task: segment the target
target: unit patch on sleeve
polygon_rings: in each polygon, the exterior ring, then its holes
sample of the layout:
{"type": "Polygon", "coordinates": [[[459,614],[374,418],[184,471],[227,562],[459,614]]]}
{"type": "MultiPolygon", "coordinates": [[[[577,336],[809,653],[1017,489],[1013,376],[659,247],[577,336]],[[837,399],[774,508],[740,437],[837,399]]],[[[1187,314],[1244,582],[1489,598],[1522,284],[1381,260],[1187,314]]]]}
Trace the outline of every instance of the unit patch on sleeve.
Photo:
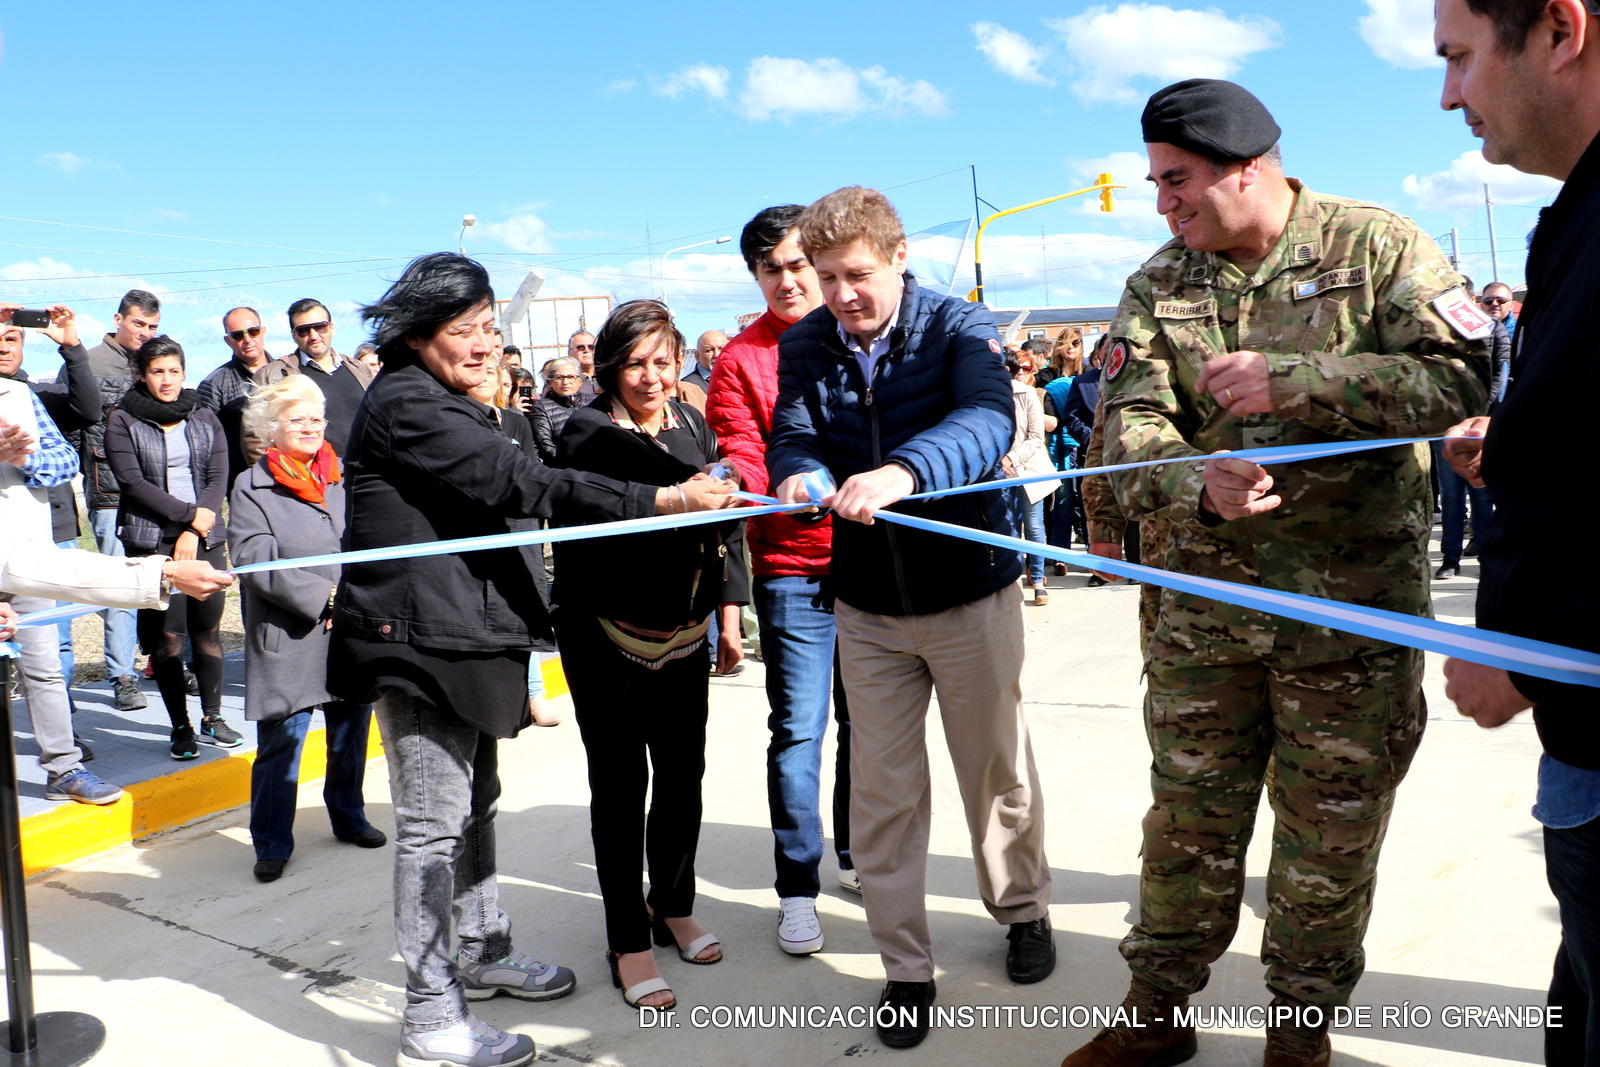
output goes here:
{"type": "Polygon", "coordinates": [[[1432,305],[1459,335],[1467,340],[1478,340],[1491,336],[1496,321],[1486,313],[1459,287],[1455,287],[1432,301],[1432,305]]]}
{"type": "Polygon", "coordinates": [[[1315,278],[1295,285],[1295,296],[1297,300],[1318,295],[1332,289],[1364,285],[1369,277],[1366,265],[1328,271],[1315,278]]]}
{"type": "Polygon", "coordinates": [[[1202,301],[1192,302],[1163,301],[1156,303],[1154,313],[1157,318],[1174,319],[1189,319],[1210,317],[1216,313],[1216,302],[1212,297],[1202,301]]]}
{"type": "Polygon", "coordinates": [[[1128,354],[1126,341],[1122,339],[1117,339],[1113,343],[1104,361],[1104,376],[1106,381],[1114,382],[1126,364],[1128,354]]]}
{"type": "Polygon", "coordinates": [[[988,340],[988,344],[992,352],[997,355],[1002,354],[1002,347],[999,341],[993,338],[988,340]]]}

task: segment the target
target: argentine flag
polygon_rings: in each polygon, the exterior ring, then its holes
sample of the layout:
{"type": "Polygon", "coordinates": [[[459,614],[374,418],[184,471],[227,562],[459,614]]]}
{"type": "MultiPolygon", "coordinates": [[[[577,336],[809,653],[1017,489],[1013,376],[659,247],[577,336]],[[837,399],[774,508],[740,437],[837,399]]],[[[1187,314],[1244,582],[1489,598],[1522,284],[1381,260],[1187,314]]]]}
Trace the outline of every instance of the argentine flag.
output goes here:
{"type": "Polygon", "coordinates": [[[938,225],[907,235],[909,267],[920,283],[931,289],[944,288],[948,296],[953,290],[958,267],[972,228],[973,219],[969,218],[938,225]]]}

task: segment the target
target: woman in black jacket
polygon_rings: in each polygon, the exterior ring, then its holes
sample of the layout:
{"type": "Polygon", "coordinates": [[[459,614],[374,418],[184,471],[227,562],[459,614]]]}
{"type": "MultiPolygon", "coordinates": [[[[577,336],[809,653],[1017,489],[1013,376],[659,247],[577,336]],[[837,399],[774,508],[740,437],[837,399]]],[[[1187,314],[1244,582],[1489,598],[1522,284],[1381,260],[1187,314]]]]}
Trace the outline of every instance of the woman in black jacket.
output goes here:
{"type": "MultiPolygon", "coordinates": [[[[710,612],[729,608],[717,648],[719,667],[730,668],[739,658],[737,605],[748,600],[737,522],[564,543],[555,588],[557,634],[589,765],[592,828],[613,979],[630,1005],[670,1008],[676,1001],[654,962],[651,944],[674,945],[684,961],[707,965],[722,959],[718,941],[693,918],[694,862],[700,825],[709,675],[707,651],[710,612]],[[641,861],[647,854],[652,881],[648,900],[643,896],[641,861]],[[654,772],[647,825],[644,794],[654,772]]],[[[559,440],[558,463],[563,467],[669,487],[674,494],[711,482],[708,472],[717,460],[717,441],[697,410],[669,399],[685,344],[664,304],[638,299],[617,307],[596,336],[595,378],[602,394],[570,415],[559,440]]]]}
{"type": "MultiPolygon", "coordinates": [[[[535,1000],[564,996],[575,986],[571,970],[538,962],[513,949],[509,921],[498,905],[493,824],[499,792],[496,743],[527,725],[526,674],[531,648],[548,649],[551,633],[538,549],[508,548],[346,564],[336,597],[328,690],[339,698],[374,705],[388,759],[396,827],[394,901],[397,943],[408,974],[400,1054],[422,1063],[470,1060],[485,1067],[525,1063],[534,1053],[529,1037],[504,1033],[471,1017],[465,1001],[503,993],[535,1000]],[[460,946],[452,958],[452,929],[460,946]]],[[[729,487],[708,480],[679,490],[539,466],[503,435],[487,408],[465,394],[484,378],[495,318],[492,288],[485,268],[464,256],[438,252],[413,261],[381,299],[362,313],[373,325],[384,369],[368,391],[352,428],[346,466],[346,549],[360,550],[508,532],[508,521],[561,513],[572,522],[594,523],[727,506],[729,487]]]]}
{"type": "MultiPolygon", "coordinates": [[[[167,555],[179,560],[200,559],[218,568],[224,565],[225,531],[217,521],[227,490],[227,441],[217,416],[199,405],[197,392],[183,388],[185,360],[181,345],[164,335],[148,340],[135,356],[136,381],[108,417],[105,432],[107,457],[121,491],[116,530],[128,556],[167,555]]],[[[171,756],[182,761],[198,756],[196,732],[190,725],[182,657],[185,633],[193,646],[193,670],[199,685],[202,710],[199,740],[225,748],[239,747],[243,738],[221,719],[222,658],[220,622],[226,598],[213,596],[201,602],[177,593],[166,610],[140,609],[137,623],[140,645],[152,661],[152,671],[171,720],[171,756]]]]}

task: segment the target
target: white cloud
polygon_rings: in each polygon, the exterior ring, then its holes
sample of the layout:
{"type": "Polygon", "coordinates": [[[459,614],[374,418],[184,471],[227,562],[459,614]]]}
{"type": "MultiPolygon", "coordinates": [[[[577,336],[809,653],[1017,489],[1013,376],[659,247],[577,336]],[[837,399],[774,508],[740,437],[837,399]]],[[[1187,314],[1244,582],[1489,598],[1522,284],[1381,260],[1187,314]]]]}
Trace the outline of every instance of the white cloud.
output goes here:
{"type": "Polygon", "coordinates": [[[1081,14],[1047,22],[1062,38],[1082,76],[1073,82],[1074,92],[1085,102],[1139,103],[1142,95],[1128,84],[1134,78],[1152,79],[1159,85],[1191,77],[1227,78],[1252,54],[1278,46],[1282,33],[1277,23],[1263,16],[1245,15],[1233,19],[1215,9],[1177,9],[1150,3],[1122,3],[1115,7],[1099,6],[1087,9],[1081,14]]]}
{"type": "Polygon", "coordinates": [[[1362,38],[1378,57],[1394,68],[1417,69],[1440,66],[1444,62],[1435,54],[1433,0],[1365,0],[1368,13],[1359,19],[1358,26],[1362,38]]]}
{"type": "Polygon", "coordinates": [[[546,253],[555,251],[548,224],[529,209],[520,209],[502,222],[481,222],[473,229],[475,234],[500,245],[510,251],[529,253],[546,253]]]}
{"type": "Polygon", "coordinates": [[[90,159],[69,151],[47,152],[35,160],[36,164],[57,170],[63,174],[70,175],[86,170],[122,170],[119,165],[111,161],[90,159]]]}
{"type": "Polygon", "coordinates": [[[1040,66],[1050,54],[1050,49],[1037,45],[1022,35],[991,22],[980,22],[970,27],[977,41],[977,49],[985,55],[994,69],[1016,80],[1044,85],[1052,85],[1053,81],[1041,72],[1040,66]]]}
{"type": "Polygon", "coordinates": [[[1510,166],[1488,164],[1478,150],[1462,153],[1446,170],[1423,176],[1409,175],[1403,181],[1403,190],[1415,199],[1419,208],[1452,212],[1464,212],[1483,207],[1484,184],[1489,183],[1495,203],[1512,205],[1536,203],[1553,197],[1561,187],[1561,183],[1550,177],[1526,174],[1510,166]]]}
{"type": "Polygon", "coordinates": [[[730,73],[726,68],[698,62],[673,74],[656,86],[655,92],[675,99],[688,90],[698,90],[717,100],[726,98],[730,73]]]}

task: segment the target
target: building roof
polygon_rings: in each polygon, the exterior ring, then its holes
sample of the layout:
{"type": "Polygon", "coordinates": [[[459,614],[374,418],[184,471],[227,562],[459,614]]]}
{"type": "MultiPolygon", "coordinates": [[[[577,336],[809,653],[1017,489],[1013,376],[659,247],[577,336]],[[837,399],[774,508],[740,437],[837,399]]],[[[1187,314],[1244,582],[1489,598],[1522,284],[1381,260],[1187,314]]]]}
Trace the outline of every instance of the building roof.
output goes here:
{"type": "Polygon", "coordinates": [[[1116,305],[1105,306],[1056,307],[1052,308],[990,308],[998,323],[1008,325],[1025,311],[1026,315],[1019,328],[1066,325],[1078,325],[1089,323],[1109,322],[1114,318],[1117,310],[1116,305]]]}

